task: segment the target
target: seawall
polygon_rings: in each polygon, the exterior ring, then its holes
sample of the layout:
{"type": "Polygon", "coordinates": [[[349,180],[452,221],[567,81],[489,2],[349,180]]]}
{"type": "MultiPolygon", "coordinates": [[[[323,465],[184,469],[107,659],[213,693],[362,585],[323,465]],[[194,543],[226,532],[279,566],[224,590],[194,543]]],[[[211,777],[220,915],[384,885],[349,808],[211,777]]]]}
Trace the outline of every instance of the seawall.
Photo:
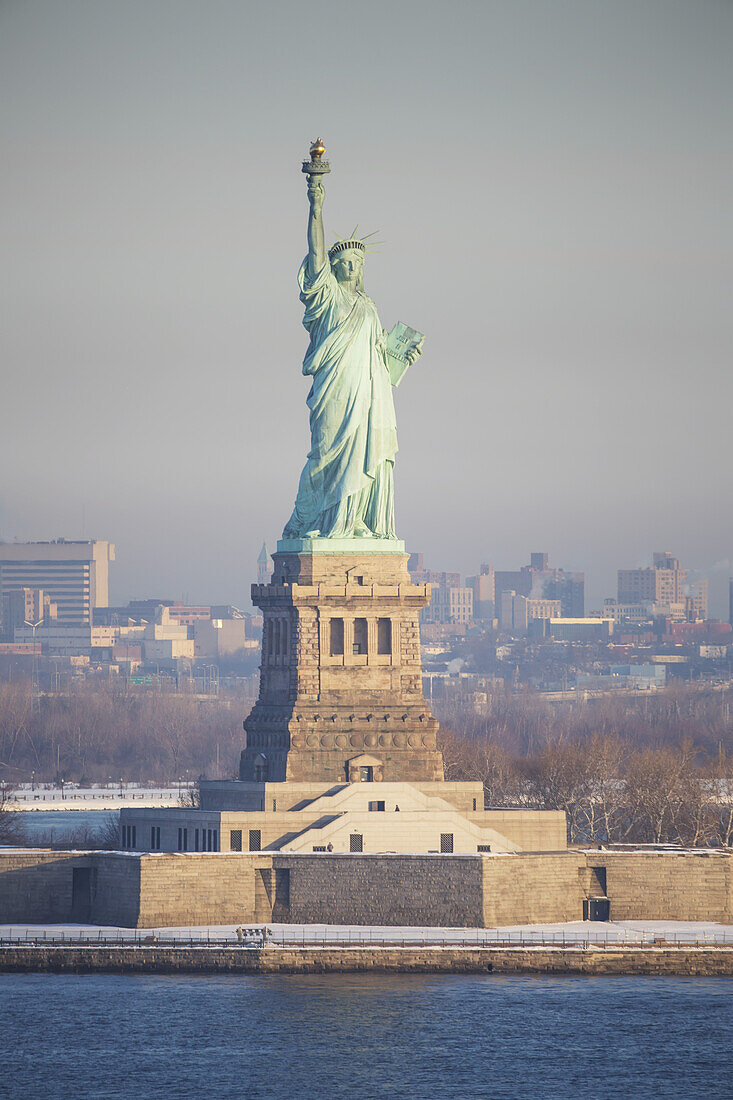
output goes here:
{"type": "Polygon", "coordinates": [[[318,974],[351,972],[482,974],[693,976],[733,976],[733,947],[515,948],[496,947],[466,948],[400,948],[372,947],[282,948],[270,946],[263,948],[186,948],[151,946],[17,946],[0,947],[0,972],[210,974],[318,974]]]}
{"type": "Polygon", "coordinates": [[[581,920],[588,898],[605,898],[606,917],[615,920],[709,921],[733,925],[733,853],[729,850],[709,851],[615,852],[588,850],[503,855],[280,853],[271,852],[183,853],[56,852],[48,850],[0,849],[0,924],[81,923],[137,928],[184,927],[257,923],[490,927],[581,920]]]}

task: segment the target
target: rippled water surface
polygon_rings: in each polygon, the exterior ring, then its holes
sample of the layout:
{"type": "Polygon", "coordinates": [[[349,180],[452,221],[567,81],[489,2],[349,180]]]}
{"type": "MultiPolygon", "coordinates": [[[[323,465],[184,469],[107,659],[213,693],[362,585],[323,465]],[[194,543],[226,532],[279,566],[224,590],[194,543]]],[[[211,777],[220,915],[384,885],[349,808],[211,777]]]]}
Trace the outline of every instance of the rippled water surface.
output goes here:
{"type": "Polygon", "coordinates": [[[103,829],[110,820],[119,821],[119,812],[110,810],[34,810],[30,811],[17,811],[29,844],[39,844],[50,840],[58,841],[69,837],[103,829]]]}
{"type": "Polygon", "coordinates": [[[715,1098],[733,1096],[733,980],[727,979],[331,975],[322,977],[200,977],[0,975],[0,1096],[31,1098],[203,1098],[390,1098],[471,1100],[603,1098],[715,1098]]]}

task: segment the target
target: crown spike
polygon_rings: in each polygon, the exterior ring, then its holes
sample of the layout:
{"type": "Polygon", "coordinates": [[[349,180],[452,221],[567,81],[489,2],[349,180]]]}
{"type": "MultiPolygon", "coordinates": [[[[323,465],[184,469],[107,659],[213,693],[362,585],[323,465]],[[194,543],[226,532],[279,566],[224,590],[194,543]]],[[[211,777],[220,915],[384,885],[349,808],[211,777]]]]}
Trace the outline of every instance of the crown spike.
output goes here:
{"type": "Polygon", "coordinates": [[[380,241],[372,241],[369,248],[364,242],[375,236],[379,231],[379,229],[367,234],[361,238],[357,238],[358,227],[358,223],[349,237],[343,238],[337,235],[335,242],[331,247],[328,254],[331,259],[340,252],[348,249],[352,249],[364,253],[374,251],[371,246],[376,245],[380,245],[384,243],[380,241]]]}

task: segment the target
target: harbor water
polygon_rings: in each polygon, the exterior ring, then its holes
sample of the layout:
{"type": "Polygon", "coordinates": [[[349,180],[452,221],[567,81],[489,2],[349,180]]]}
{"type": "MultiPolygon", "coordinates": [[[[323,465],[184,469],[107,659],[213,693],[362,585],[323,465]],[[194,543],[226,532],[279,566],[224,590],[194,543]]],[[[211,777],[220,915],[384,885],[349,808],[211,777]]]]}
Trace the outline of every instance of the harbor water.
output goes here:
{"type": "Polygon", "coordinates": [[[137,1098],[241,1098],[318,1100],[380,1098],[395,1100],[518,1100],[621,1096],[628,1100],[675,1100],[730,1096],[733,1077],[732,979],[364,975],[225,977],[0,974],[0,1001],[4,1006],[0,1040],[0,1097],[42,1096],[44,1100],[137,1098]]]}

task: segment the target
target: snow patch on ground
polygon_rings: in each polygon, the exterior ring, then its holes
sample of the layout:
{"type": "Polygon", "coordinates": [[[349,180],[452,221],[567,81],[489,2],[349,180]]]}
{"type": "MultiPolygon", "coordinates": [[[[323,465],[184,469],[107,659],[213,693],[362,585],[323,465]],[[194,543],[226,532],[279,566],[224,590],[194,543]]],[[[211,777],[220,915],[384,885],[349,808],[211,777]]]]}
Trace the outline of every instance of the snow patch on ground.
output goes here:
{"type": "Polygon", "coordinates": [[[12,797],[6,808],[19,811],[80,810],[91,810],[118,809],[125,807],[143,808],[176,806],[180,804],[182,795],[188,794],[188,785],[169,787],[144,787],[127,784],[119,784],[100,787],[81,788],[67,785],[63,788],[21,786],[13,791],[12,797]]]}
{"type": "MultiPolygon", "coordinates": [[[[290,925],[280,924],[258,925],[243,920],[244,930],[268,928],[268,941],[278,945],[319,944],[374,944],[477,945],[499,942],[515,944],[548,943],[558,946],[589,943],[638,945],[662,940],[668,943],[733,944],[733,926],[709,922],[658,921],[574,922],[551,924],[516,925],[492,929],[337,925],[290,925]]],[[[0,925],[0,940],[96,941],[110,939],[134,942],[154,936],[167,940],[238,943],[237,927],[233,925],[138,929],[76,924],[0,925]]]]}

